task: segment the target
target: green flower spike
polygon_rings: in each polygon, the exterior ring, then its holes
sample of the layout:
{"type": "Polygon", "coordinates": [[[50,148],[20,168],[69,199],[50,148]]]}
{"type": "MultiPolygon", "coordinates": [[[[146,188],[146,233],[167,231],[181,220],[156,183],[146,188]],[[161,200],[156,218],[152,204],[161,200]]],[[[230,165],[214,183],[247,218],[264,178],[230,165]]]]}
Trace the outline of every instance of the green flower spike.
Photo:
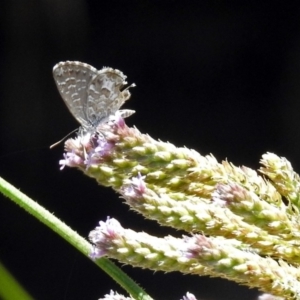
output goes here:
{"type": "Polygon", "coordinates": [[[275,154],[271,153],[267,153],[262,156],[261,163],[264,166],[259,170],[268,177],[272,182],[281,195],[287,199],[293,207],[293,209],[288,205],[289,211],[292,214],[295,210],[297,218],[299,218],[299,214],[298,211],[300,207],[300,203],[299,202],[300,198],[299,194],[300,190],[300,178],[298,174],[294,172],[292,167],[290,163],[287,159],[283,157],[279,157],[275,154]]]}
{"type": "Polygon", "coordinates": [[[297,279],[300,274],[298,269],[288,265],[282,261],[278,262],[271,258],[263,258],[249,249],[239,250],[241,246],[239,242],[218,237],[214,238],[201,235],[195,235],[191,237],[176,238],[169,236],[162,238],[151,236],[143,232],[136,232],[129,229],[124,229],[116,219],[108,219],[107,222],[100,222],[100,226],[91,232],[89,236],[90,241],[96,246],[91,256],[95,259],[105,256],[114,258],[123,263],[150,269],[157,271],[163,271],[167,272],[176,271],[189,274],[206,275],[225,278],[253,287],[262,286],[264,291],[272,292],[275,295],[282,295],[288,297],[297,297],[289,299],[300,299],[300,283],[297,279]]]}
{"type": "MultiPolygon", "coordinates": [[[[91,232],[89,237],[96,247],[91,255],[95,259],[106,256],[134,266],[170,272],[177,271],[184,273],[226,278],[241,284],[255,287],[268,294],[261,295],[259,300],[272,299],[300,299],[300,273],[298,266],[300,262],[299,215],[299,176],[293,171],[289,162],[270,153],[263,156],[261,172],[271,179],[266,179],[248,167],[237,167],[226,161],[219,163],[212,155],[204,156],[193,150],[185,148],[178,148],[171,144],[157,141],[133,128],[128,128],[120,115],[116,114],[110,121],[99,126],[96,133],[88,133],[66,141],[64,159],[59,162],[63,166],[76,167],[102,185],[111,187],[120,193],[130,207],[145,217],[156,221],[163,225],[186,231],[190,235],[182,238],[169,237],[161,238],[123,228],[116,220],[110,219],[91,232]]],[[[186,295],[183,300],[195,299],[192,294],[186,295]]]]}

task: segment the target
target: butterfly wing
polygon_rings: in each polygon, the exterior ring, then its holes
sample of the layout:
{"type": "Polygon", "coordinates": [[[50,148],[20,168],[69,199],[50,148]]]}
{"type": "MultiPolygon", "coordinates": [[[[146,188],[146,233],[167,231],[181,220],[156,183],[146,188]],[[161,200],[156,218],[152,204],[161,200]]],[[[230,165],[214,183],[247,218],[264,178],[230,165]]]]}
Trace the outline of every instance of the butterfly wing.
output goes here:
{"type": "Polygon", "coordinates": [[[88,107],[90,106],[87,102],[87,91],[93,78],[97,77],[98,71],[93,67],[87,64],[79,62],[73,61],[67,61],[65,62],[61,62],[55,65],[53,69],[53,75],[58,89],[65,103],[77,121],[85,128],[90,126],[89,120],[90,115],[88,107]]]}
{"type": "Polygon", "coordinates": [[[121,71],[115,69],[109,68],[104,68],[97,72],[97,76],[93,77],[87,90],[87,107],[86,114],[89,120],[96,126],[107,120],[112,115],[116,113],[126,100],[130,98],[130,94],[128,90],[121,91],[121,89],[127,82],[125,81],[126,77],[121,71]]]}

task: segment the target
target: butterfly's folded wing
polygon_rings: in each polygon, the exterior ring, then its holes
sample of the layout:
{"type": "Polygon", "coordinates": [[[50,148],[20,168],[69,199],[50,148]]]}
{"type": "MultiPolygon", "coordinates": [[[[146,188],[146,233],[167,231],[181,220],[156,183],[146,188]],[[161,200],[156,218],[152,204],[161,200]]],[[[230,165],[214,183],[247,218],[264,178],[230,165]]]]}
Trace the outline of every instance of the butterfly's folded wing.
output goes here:
{"type": "Polygon", "coordinates": [[[88,96],[87,100],[88,106],[87,114],[88,118],[96,121],[97,125],[108,118],[111,115],[115,114],[127,99],[131,96],[128,90],[121,91],[121,89],[127,82],[125,81],[126,77],[121,71],[115,69],[109,68],[104,68],[97,72],[99,73],[91,81],[87,91],[88,96]]]}
{"type": "Polygon", "coordinates": [[[87,108],[89,104],[87,102],[87,90],[90,85],[90,83],[97,74],[97,69],[87,64],[79,62],[69,61],[61,62],[54,66],[53,70],[53,74],[56,84],[61,95],[64,101],[71,112],[75,118],[81,125],[85,127],[89,126],[89,117],[87,114],[87,108]]]}

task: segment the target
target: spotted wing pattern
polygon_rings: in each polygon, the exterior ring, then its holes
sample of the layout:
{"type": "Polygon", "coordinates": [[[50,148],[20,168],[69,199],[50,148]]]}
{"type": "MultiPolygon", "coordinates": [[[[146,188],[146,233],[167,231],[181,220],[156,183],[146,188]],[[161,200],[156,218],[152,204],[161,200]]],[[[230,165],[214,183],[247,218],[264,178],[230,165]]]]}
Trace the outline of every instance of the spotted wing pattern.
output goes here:
{"type": "Polygon", "coordinates": [[[87,92],[88,96],[87,101],[87,115],[89,119],[94,123],[100,123],[106,120],[111,115],[115,114],[123,104],[127,100],[131,97],[128,89],[121,91],[121,89],[127,82],[125,81],[126,77],[121,71],[110,68],[103,68],[102,70],[98,71],[97,76],[92,79],[88,88],[87,92]]]}
{"type": "Polygon", "coordinates": [[[104,68],[99,71],[93,67],[84,63],[73,61],[68,61],[64,62],[61,62],[54,66],[53,70],[53,74],[56,84],[61,95],[68,108],[75,118],[82,126],[86,131],[90,128],[94,129],[103,122],[107,121],[110,116],[116,113],[126,100],[130,99],[130,93],[127,88],[121,92],[121,88],[126,84],[126,77],[121,71],[110,68],[104,68]]]}

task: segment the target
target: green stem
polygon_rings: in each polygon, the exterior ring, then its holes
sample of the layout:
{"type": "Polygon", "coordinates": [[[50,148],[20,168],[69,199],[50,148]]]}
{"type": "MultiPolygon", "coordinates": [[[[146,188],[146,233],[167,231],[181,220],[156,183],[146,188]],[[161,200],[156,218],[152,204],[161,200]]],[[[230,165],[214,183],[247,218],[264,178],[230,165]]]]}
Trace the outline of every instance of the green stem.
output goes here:
{"type": "MultiPolygon", "coordinates": [[[[31,199],[17,189],[2,178],[0,176],[0,191],[6,196],[39,220],[48,227],[57,233],[63,238],[86,256],[88,257],[91,252],[92,246],[91,244],[75,232],[51,213],[42,207],[36,202],[31,199]]],[[[120,269],[109,260],[105,258],[101,258],[94,262],[126,290],[134,299],[143,300],[151,300],[151,297],[120,269]]]]}
{"type": "Polygon", "coordinates": [[[28,300],[32,300],[34,299],[21,285],[9,272],[0,261],[0,276],[1,280],[0,291],[0,299],[7,300],[13,300],[17,299],[28,300]]]}

